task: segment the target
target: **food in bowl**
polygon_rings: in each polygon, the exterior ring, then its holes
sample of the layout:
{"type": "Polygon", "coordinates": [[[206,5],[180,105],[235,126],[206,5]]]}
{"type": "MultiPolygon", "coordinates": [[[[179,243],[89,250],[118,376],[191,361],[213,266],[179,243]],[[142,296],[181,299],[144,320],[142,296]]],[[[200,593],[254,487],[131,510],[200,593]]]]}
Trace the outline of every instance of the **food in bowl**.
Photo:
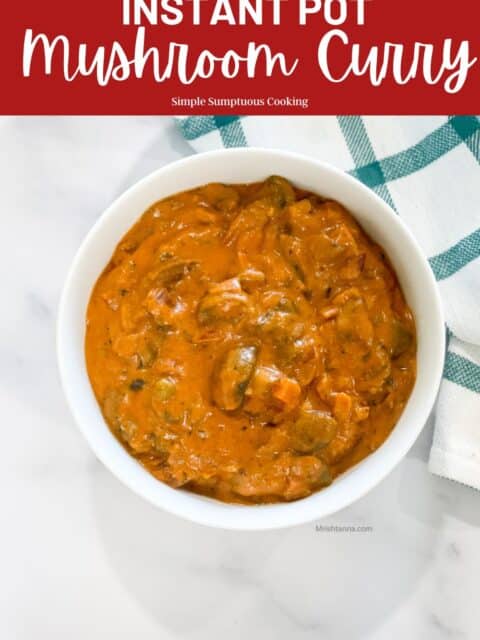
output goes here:
{"type": "Polygon", "coordinates": [[[121,241],[94,288],[87,309],[86,360],[91,384],[109,427],[126,448],[155,477],[173,487],[186,489],[227,502],[267,503],[301,499],[330,484],[334,478],[380,447],[396,424],[412,390],[416,374],[416,335],[414,319],[387,256],[339,203],[294,187],[285,178],[274,176],[260,183],[234,185],[208,184],[167,198],[151,206],[121,241]]]}

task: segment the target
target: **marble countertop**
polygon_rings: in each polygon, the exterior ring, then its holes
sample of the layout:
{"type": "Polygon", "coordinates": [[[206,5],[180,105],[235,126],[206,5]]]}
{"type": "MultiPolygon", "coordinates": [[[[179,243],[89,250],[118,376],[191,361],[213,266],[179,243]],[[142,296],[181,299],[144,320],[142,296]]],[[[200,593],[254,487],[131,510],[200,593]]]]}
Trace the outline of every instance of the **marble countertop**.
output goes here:
{"type": "Polygon", "coordinates": [[[57,303],[66,271],[84,235],[108,203],[136,180],[165,163],[191,153],[170,118],[51,118],[0,118],[1,239],[2,304],[0,342],[0,393],[2,409],[0,567],[0,639],[5,640],[189,639],[236,638],[341,640],[476,639],[480,636],[479,578],[480,574],[480,497],[476,491],[429,474],[425,463],[432,435],[429,424],[405,460],[385,481],[357,504],[320,523],[268,533],[241,533],[213,530],[185,522],[152,507],[125,488],[97,461],[75,427],[60,389],[55,356],[55,322],[57,303]],[[370,532],[329,531],[328,527],[369,527],[370,532]]]}

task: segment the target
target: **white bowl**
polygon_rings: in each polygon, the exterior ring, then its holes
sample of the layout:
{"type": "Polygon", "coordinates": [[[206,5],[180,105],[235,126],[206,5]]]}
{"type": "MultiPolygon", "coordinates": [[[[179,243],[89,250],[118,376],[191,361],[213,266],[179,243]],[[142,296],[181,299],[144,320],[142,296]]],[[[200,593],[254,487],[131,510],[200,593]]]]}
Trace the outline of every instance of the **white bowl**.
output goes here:
{"type": "Polygon", "coordinates": [[[106,210],[89,233],[78,251],[66,281],[59,309],[57,344],[60,371],[65,393],[76,422],[98,458],[126,485],[153,504],[179,516],[207,525],[231,529],[256,530],[280,528],[316,520],[350,505],[380,482],[403,458],[423,428],[435,401],[442,373],[445,343],[444,324],[440,299],[432,272],[417,243],[399,218],[387,204],[361,183],[332,166],[301,155],[280,151],[249,148],[216,151],[189,157],[160,169],[133,186],[106,210]],[[273,174],[283,175],[298,186],[339,201],[352,212],[363,227],[386,251],[396,271],[408,302],[415,316],[418,335],[418,374],[412,394],[399,421],[388,438],[378,450],[335,480],[332,485],[309,497],[292,503],[258,506],[230,505],[185,491],[173,489],[154,478],[119,444],[105,423],[91,388],[87,372],[84,351],[86,309],[93,286],[123,235],[152,203],[169,195],[210,182],[239,183],[259,181],[273,174]]]}

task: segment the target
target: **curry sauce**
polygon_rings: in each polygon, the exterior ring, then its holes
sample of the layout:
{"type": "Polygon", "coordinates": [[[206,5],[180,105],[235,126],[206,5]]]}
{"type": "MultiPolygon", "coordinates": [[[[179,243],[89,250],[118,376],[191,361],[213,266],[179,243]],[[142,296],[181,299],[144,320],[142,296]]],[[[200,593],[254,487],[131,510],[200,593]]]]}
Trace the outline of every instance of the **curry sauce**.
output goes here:
{"type": "Polygon", "coordinates": [[[155,477],[173,487],[180,487],[228,502],[259,503],[297,500],[328,485],[335,477],[379,447],[396,424],[414,385],[416,370],[415,322],[387,257],[339,203],[295,188],[286,179],[274,176],[261,183],[245,185],[209,184],[165,199],[153,205],[123,238],[93,289],[87,312],[86,359],[91,383],[108,426],[125,447],[155,477]]]}

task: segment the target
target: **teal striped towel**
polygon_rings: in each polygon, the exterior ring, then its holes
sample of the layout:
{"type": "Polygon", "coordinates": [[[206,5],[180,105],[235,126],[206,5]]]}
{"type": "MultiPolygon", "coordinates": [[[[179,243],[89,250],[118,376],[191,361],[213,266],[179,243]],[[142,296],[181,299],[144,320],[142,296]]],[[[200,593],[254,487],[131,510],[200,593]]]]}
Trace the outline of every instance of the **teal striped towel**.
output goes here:
{"type": "Polygon", "coordinates": [[[447,324],[448,348],[443,379],[435,415],[435,429],[429,463],[432,472],[480,489],[480,118],[476,116],[432,117],[331,117],[279,117],[197,116],[178,119],[181,131],[197,152],[223,147],[256,146],[292,150],[326,160],[347,171],[371,188],[399,213],[414,234],[429,260],[442,294],[447,324]]]}

